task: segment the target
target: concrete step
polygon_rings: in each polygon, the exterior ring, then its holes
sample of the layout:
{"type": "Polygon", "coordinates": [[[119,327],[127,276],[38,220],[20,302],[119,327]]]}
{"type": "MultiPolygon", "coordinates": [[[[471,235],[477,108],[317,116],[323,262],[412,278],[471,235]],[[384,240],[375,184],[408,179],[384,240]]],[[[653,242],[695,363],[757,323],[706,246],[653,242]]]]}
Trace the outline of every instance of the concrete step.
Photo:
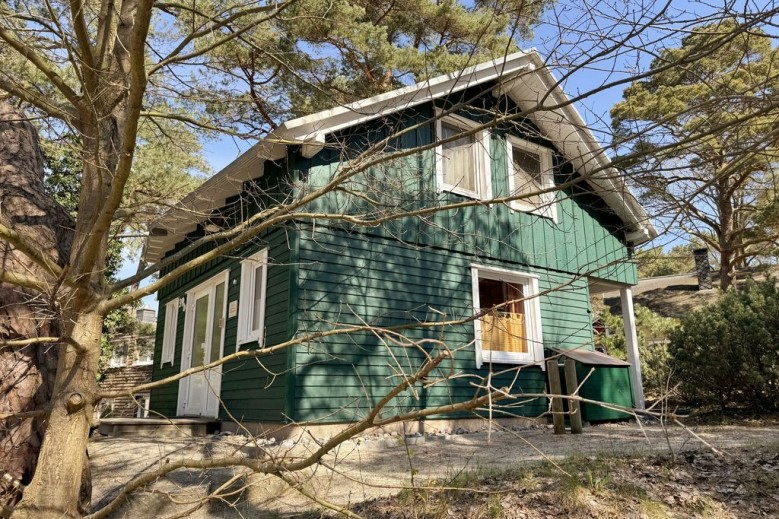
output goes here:
{"type": "Polygon", "coordinates": [[[101,434],[116,437],[120,436],[165,437],[181,437],[204,436],[220,430],[220,421],[208,418],[184,417],[167,419],[159,418],[101,418],[98,430],[101,434]]]}

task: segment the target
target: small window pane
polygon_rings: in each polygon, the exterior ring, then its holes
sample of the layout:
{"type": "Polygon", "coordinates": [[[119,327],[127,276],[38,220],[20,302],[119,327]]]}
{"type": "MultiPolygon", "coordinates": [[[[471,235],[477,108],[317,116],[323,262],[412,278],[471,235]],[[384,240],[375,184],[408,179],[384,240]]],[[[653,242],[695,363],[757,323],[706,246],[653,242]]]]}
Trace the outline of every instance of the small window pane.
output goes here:
{"type": "Polygon", "coordinates": [[[524,293],[522,285],[489,279],[479,279],[479,297],[481,309],[485,309],[504,304],[494,311],[482,317],[481,333],[482,347],[485,350],[518,353],[528,353],[526,318],[522,298],[524,293]]]}
{"type": "Polygon", "coordinates": [[[224,307],[225,282],[217,284],[215,291],[215,298],[212,318],[213,320],[210,357],[210,362],[213,362],[219,359],[222,340],[223,317],[224,307]]]}
{"type": "MultiPolygon", "coordinates": [[[[467,135],[455,139],[442,145],[442,160],[443,180],[445,184],[473,192],[477,191],[475,152],[475,135],[467,135]]],[[[464,131],[454,126],[441,123],[442,139],[455,137],[464,131]]]]}
{"type": "Polygon", "coordinates": [[[257,331],[260,327],[263,315],[261,315],[262,309],[262,295],[263,273],[263,266],[261,265],[254,268],[254,278],[253,293],[251,331],[257,331]]]}
{"type": "Polygon", "coordinates": [[[479,279],[479,293],[480,305],[483,310],[500,304],[504,302],[503,295],[503,284],[501,281],[489,279],[479,279]]]}
{"type": "Polygon", "coordinates": [[[541,159],[539,155],[521,149],[513,146],[512,156],[514,191],[511,195],[537,193],[520,200],[523,202],[539,208],[542,204],[542,195],[537,192],[543,189],[541,159]]]}
{"type": "Polygon", "coordinates": [[[199,366],[204,364],[205,358],[205,351],[207,336],[207,331],[209,296],[206,295],[196,300],[195,306],[194,327],[194,337],[193,341],[191,366],[199,366]]]}

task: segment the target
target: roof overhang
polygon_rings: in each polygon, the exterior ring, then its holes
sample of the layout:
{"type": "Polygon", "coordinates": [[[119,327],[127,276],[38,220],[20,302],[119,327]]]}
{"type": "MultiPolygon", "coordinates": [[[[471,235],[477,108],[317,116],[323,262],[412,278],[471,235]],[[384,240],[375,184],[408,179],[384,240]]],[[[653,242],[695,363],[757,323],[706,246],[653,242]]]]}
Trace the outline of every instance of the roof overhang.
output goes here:
{"type": "Polygon", "coordinates": [[[187,234],[195,230],[198,224],[210,216],[212,210],[224,205],[227,199],[241,192],[245,181],[262,176],[264,161],[284,159],[289,145],[300,145],[303,156],[312,157],[322,149],[328,134],[487,82],[501,80],[500,91],[511,97],[521,109],[531,112],[530,118],[585,178],[625,224],[628,230],[626,239],[638,245],[658,235],[648,217],[602,149],[539,55],[533,50],[518,53],[343,106],[285,122],[190,194],[151,225],[144,252],[144,260],[149,263],[157,262],[187,234]]]}

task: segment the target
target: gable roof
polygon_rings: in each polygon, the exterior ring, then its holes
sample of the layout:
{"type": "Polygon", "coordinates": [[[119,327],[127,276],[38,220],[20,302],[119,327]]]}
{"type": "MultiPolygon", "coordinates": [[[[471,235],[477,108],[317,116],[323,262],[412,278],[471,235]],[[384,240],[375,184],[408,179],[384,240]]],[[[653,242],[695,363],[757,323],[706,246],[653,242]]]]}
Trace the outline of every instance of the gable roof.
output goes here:
{"type": "Polygon", "coordinates": [[[478,85],[499,80],[501,93],[507,95],[523,110],[535,110],[529,117],[544,134],[586,179],[596,192],[625,224],[628,230],[627,240],[638,245],[658,235],[648,217],[586,125],[583,120],[537,52],[531,50],[514,54],[349,104],[285,122],[186,197],[151,225],[143,256],[149,264],[158,261],[214,209],[223,206],[227,198],[240,193],[244,182],[262,175],[264,161],[284,159],[288,145],[301,144],[304,156],[311,157],[321,150],[328,134],[478,85]]]}

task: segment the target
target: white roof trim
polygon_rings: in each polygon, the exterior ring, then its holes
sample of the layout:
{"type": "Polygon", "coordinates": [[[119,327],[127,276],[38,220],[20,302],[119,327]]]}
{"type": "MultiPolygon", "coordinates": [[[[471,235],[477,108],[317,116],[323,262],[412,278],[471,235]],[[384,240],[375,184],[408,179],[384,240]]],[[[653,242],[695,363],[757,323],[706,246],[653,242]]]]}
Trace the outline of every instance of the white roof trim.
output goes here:
{"type": "Polygon", "coordinates": [[[560,109],[534,112],[531,117],[547,138],[552,141],[583,175],[592,170],[598,171],[587,179],[622,220],[631,224],[637,245],[657,235],[646,213],[629,191],[577,111],[559,86],[550,91],[557,81],[533,49],[526,52],[518,52],[502,58],[349,104],[285,122],[182,200],[179,204],[162,215],[151,227],[168,232],[152,232],[146,243],[144,258],[149,264],[158,261],[215,208],[224,205],[226,199],[241,192],[245,181],[262,176],[264,161],[284,159],[289,144],[303,144],[303,155],[310,158],[320,151],[328,134],[480,84],[500,78],[509,79],[500,88],[524,109],[532,109],[546,95],[546,106],[565,105],[560,109]]]}

